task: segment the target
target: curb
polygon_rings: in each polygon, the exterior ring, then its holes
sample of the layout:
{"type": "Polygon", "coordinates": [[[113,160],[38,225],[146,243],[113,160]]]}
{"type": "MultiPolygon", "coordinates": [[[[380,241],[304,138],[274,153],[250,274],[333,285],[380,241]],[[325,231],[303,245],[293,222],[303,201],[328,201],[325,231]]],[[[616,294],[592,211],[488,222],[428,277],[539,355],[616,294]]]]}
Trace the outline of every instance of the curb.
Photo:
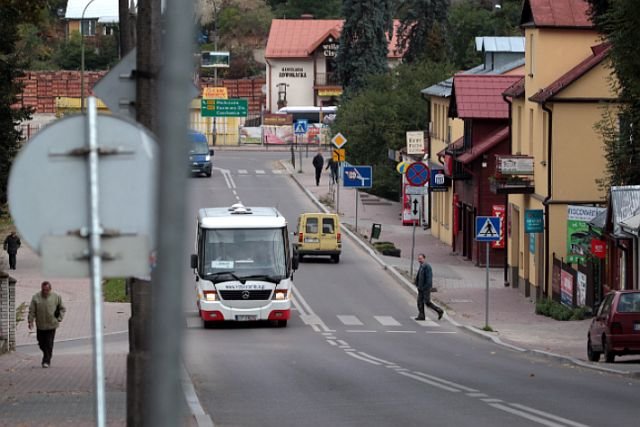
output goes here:
{"type": "MultiPolygon", "coordinates": [[[[633,378],[640,378],[640,372],[621,371],[613,368],[597,366],[585,361],[571,357],[541,350],[522,348],[505,342],[495,335],[472,326],[461,324],[448,316],[445,311],[444,319],[454,326],[479,337],[483,338],[503,347],[514,351],[542,356],[562,362],[567,362],[585,368],[598,371],[626,376],[633,378]]],[[[342,230],[363,249],[388,272],[397,279],[400,285],[411,293],[417,295],[417,291],[413,285],[402,274],[398,272],[394,266],[389,265],[381,258],[353,232],[346,227],[341,223],[342,230]]],[[[311,200],[317,206],[325,213],[331,213],[295,176],[296,171],[292,169],[287,161],[279,160],[280,164],[287,170],[294,181],[311,200]]],[[[436,297],[434,300],[442,304],[436,297]]]]}

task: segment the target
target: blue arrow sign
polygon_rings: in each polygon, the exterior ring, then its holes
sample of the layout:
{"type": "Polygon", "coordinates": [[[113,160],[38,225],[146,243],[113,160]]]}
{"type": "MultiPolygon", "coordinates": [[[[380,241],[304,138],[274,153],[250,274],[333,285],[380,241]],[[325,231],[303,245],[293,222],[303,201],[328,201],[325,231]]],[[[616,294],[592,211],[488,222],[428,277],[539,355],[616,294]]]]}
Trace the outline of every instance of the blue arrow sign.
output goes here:
{"type": "Polygon", "coordinates": [[[477,216],[476,219],[476,241],[481,242],[490,242],[499,241],[501,236],[500,222],[500,218],[496,216],[477,216]]]}
{"type": "Polygon", "coordinates": [[[297,120],[294,124],[294,133],[297,134],[306,134],[308,130],[308,120],[304,119],[305,120],[301,119],[302,120],[297,120]]]}
{"type": "Polygon", "coordinates": [[[372,166],[344,166],[343,171],[343,186],[347,188],[371,188],[372,184],[372,166]]]}

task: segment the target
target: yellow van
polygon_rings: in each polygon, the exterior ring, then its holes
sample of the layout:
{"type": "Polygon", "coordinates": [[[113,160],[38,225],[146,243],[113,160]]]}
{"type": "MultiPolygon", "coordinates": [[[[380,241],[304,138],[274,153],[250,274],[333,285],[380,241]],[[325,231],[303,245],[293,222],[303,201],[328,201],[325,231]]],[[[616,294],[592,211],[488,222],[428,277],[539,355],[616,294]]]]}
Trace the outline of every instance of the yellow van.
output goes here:
{"type": "Polygon", "coordinates": [[[334,262],[338,263],[340,259],[341,249],[341,238],[339,217],[337,214],[321,213],[304,213],[299,216],[296,233],[298,238],[296,246],[299,261],[302,261],[303,257],[307,255],[329,255],[334,262]]]}

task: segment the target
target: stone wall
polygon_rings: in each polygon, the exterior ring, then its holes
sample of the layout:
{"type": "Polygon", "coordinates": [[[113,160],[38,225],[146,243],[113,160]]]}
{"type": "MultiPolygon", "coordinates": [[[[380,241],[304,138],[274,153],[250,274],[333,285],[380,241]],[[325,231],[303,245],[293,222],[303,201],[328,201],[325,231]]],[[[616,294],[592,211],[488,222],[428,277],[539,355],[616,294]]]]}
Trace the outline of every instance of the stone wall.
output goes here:
{"type": "Polygon", "coordinates": [[[10,351],[14,351],[16,347],[16,321],[15,298],[15,285],[17,281],[4,272],[0,272],[0,354],[10,351]]]}

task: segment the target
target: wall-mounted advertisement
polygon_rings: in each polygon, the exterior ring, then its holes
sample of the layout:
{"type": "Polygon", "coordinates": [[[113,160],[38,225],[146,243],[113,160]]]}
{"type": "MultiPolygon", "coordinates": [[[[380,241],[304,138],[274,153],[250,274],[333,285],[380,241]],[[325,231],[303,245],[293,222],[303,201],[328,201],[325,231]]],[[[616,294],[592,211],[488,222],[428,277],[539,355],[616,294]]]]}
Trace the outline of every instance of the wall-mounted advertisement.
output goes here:
{"type": "Polygon", "coordinates": [[[491,248],[504,248],[504,233],[505,205],[492,205],[492,216],[497,216],[500,220],[500,240],[491,242],[491,248]]]}
{"type": "Polygon", "coordinates": [[[565,270],[561,271],[560,295],[561,299],[561,303],[567,306],[571,307],[573,304],[573,285],[574,287],[573,275],[569,272],[565,270]]]}
{"type": "Polygon", "coordinates": [[[290,114],[264,114],[263,121],[263,143],[266,145],[276,145],[291,144],[294,142],[293,123],[293,116],[290,114]]]}
{"type": "Polygon", "coordinates": [[[601,213],[607,209],[605,208],[584,206],[568,205],[567,222],[567,252],[566,263],[583,263],[587,252],[587,248],[589,248],[593,237],[589,232],[589,227],[588,223],[601,213]]]}

